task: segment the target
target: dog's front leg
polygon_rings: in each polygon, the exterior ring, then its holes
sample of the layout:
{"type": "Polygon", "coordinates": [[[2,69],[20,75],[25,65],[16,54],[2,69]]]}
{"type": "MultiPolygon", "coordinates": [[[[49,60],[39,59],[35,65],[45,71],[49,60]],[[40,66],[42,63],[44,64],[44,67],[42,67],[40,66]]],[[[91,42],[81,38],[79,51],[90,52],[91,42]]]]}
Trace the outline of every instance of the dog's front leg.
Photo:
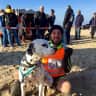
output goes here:
{"type": "Polygon", "coordinates": [[[39,96],[44,96],[44,87],[42,83],[40,83],[39,86],[39,96]]]}
{"type": "Polygon", "coordinates": [[[21,73],[19,69],[19,76],[20,86],[21,92],[21,96],[25,96],[24,87],[24,83],[23,79],[25,78],[23,78],[21,73]]]}
{"type": "Polygon", "coordinates": [[[25,96],[24,87],[24,82],[22,82],[21,85],[21,96],[25,96]]]}

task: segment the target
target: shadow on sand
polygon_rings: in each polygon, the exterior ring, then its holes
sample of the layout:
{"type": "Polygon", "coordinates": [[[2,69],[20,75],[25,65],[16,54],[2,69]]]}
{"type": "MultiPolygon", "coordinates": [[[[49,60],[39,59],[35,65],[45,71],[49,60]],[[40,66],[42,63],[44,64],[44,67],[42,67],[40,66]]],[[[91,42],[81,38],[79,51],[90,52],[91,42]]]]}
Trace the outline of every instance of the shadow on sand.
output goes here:
{"type": "Polygon", "coordinates": [[[20,64],[21,58],[23,57],[24,53],[25,52],[17,51],[15,52],[4,52],[0,53],[0,65],[13,65],[20,64]]]}
{"type": "MultiPolygon", "coordinates": [[[[88,37],[82,36],[80,40],[71,39],[72,43],[72,45],[83,44],[94,42],[95,44],[96,40],[96,37],[93,38],[95,39],[92,39],[88,37]]],[[[73,37],[72,36],[72,38],[73,38],[73,37]]]]}
{"type": "MultiPolygon", "coordinates": [[[[64,78],[66,78],[71,82],[72,86],[72,90],[78,93],[84,94],[81,96],[95,96],[96,94],[96,48],[89,48],[91,49],[87,48],[89,49],[75,49],[74,51],[71,60],[72,58],[72,64],[78,65],[83,68],[88,68],[88,69],[82,72],[72,73],[69,75],[64,78]]],[[[24,52],[19,51],[17,52],[6,52],[0,53],[0,63],[1,67],[3,65],[11,65],[20,64],[20,61],[23,56],[24,52]]]]}

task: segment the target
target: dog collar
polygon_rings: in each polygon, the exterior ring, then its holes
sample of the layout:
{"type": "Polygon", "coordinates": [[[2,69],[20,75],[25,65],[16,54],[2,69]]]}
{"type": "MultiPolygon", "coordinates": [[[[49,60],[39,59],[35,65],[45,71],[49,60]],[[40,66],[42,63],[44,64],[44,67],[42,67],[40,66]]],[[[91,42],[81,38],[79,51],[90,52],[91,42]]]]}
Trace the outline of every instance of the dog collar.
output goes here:
{"type": "Polygon", "coordinates": [[[26,70],[23,70],[23,69],[20,65],[19,70],[23,78],[31,74],[32,72],[36,67],[35,65],[31,67],[26,70]]]}

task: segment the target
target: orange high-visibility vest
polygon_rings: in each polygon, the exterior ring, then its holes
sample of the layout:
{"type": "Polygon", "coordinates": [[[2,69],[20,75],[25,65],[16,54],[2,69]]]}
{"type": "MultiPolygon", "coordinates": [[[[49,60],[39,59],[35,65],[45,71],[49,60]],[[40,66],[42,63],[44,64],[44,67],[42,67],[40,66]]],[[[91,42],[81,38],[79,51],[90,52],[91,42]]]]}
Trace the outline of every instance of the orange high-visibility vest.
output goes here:
{"type": "Polygon", "coordinates": [[[50,73],[49,74],[53,77],[57,77],[61,76],[65,74],[64,69],[62,66],[62,62],[64,58],[65,52],[64,48],[61,48],[59,49],[55,52],[56,53],[49,56],[44,57],[42,58],[42,62],[46,71],[50,73]]]}

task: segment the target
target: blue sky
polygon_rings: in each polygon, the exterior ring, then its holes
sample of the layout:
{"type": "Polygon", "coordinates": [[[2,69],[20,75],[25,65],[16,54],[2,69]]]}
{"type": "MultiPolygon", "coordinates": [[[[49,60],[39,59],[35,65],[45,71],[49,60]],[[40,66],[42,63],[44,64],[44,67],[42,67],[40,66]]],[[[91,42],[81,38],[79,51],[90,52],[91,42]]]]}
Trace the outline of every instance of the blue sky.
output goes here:
{"type": "Polygon", "coordinates": [[[11,4],[13,8],[19,8],[32,9],[36,11],[37,10],[38,10],[40,5],[44,5],[45,9],[45,12],[49,14],[50,13],[50,9],[53,8],[55,10],[56,18],[56,23],[63,25],[62,24],[65,12],[67,5],[71,5],[74,11],[76,17],[76,14],[79,8],[81,10],[85,18],[85,21],[83,22],[87,23],[90,19],[92,15],[92,13],[96,11],[96,0],[0,0],[0,8],[6,9],[5,8],[7,4],[11,4]]]}

